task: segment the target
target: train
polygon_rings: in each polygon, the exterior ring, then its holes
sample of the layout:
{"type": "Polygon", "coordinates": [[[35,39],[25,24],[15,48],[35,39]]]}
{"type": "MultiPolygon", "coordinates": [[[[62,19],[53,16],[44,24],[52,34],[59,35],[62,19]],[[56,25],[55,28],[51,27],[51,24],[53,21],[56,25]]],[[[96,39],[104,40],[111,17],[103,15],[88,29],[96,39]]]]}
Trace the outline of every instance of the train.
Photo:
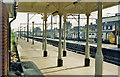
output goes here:
{"type": "MultiPolygon", "coordinates": [[[[118,30],[116,33],[115,30],[103,30],[102,33],[102,42],[105,43],[109,43],[107,44],[111,43],[109,44],[115,44],[115,36],[116,34],[116,38],[118,41],[118,30]]],[[[78,37],[78,32],[76,31],[70,31],[67,33],[66,31],[66,39],[68,40],[81,41],[86,41],[86,32],[84,31],[80,31],[79,34],[79,40],[78,37]]],[[[89,31],[89,41],[92,42],[97,42],[97,31],[89,31]]],[[[52,38],[59,39],[59,30],[58,30],[54,32],[53,33],[52,35],[50,31],[47,31],[47,38],[51,38],[51,34],[52,36],[52,38]]],[[[39,35],[39,34],[36,36],[41,36],[42,38],[42,34],[39,35]]],[[[62,40],[64,35],[62,32],[62,40]]],[[[117,44],[118,42],[119,41],[116,42],[117,44]]]]}
{"type": "MultiPolygon", "coordinates": [[[[102,42],[104,42],[104,43],[112,43],[113,44],[115,43],[115,35],[117,40],[118,35],[118,31],[117,32],[115,32],[115,30],[104,30],[102,31],[102,42]],[[116,34],[115,34],[116,33],[116,34]]],[[[89,33],[89,37],[90,39],[94,39],[95,42],[97,42],[97,32],[91,32],[89,33]]]]}
{"type": "MultiPolygon", "coordinates": [[[[104,30],[102,31],[102,41],[103,43],[111,43],[111,44],[114,44],[115,43],[115,36],[116,36],[116,40],[118,38],[118,31],[117,32],[115,32],[115,30],[104,30]],[[116,33],[116,34],[115,34],[116,33]]],[[[74,33],[70,33],[66,35],[69,36],[68,38],[73,40],[76,39],[76,40],[81,41],[81,40],[86,40],[86,32],[84,31],[83,32],[79,32],[80,39],[78,39],[78,35],[77,35],[78,34],[77,32],[75,33],[75,32],[74,33]]],[[[97,31],[89,31],[89,41],[94,41],[94,42],[97,42],[97,31]]],[[[117,41],[118,42],[118,41],[117,41]]]]}

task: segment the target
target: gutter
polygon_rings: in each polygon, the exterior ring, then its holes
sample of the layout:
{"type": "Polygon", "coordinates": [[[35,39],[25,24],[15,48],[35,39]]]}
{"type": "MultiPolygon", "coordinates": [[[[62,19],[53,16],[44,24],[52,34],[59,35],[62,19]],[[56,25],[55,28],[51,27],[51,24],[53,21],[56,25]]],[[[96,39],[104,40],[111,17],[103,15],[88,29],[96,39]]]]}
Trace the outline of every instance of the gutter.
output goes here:
{"type": "Polygon", "coordinates": [[[17,10],[16,6],[17,8],[16,4],[16,0],[14,3],[14,18],[8,23],[11,24],[16,18],[17,14],[17,10]]]}

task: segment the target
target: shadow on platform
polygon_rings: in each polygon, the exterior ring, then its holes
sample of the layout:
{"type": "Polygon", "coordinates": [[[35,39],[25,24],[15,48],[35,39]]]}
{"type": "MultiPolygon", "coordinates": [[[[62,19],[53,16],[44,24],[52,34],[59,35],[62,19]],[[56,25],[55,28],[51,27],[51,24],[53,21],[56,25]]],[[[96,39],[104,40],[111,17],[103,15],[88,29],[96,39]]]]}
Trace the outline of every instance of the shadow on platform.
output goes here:
{"type": "MultiPolygon", "coordinates": [[[[56,72],[67,70],[69,70],[81,68],[86,67],[84,66],[76,66],[78,67],[74,67],[62,69],[53,71],[47,72],[42,73],[45,74],[56,72]]],[[[44,69],[56,68],[58,67],[56,65],[55,67],[50,67],[44,69]]]]}

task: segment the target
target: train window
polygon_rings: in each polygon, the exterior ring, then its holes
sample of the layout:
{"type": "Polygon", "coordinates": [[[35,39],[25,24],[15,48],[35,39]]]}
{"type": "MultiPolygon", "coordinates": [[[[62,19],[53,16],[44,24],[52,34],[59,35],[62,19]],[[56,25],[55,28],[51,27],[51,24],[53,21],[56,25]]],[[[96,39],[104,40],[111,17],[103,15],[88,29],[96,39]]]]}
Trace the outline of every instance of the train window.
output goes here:
{"type": "Polygon", "coordinates": [[[112,35],[115,35],[115,31],[111,32],[114,34],[112,35]]]}
{"type": "Polygon", "coordinates": [[[90,33],[89,35],[91,35],[90,33]]]}
{"type": "Polygon", "coordinates": [[[111,31],[112,30],[112,26],[110,26],[111,31]]]}
{"type": "Polygon", "coordinates": [[[117,33],[116,35],[118,35],[118,30],[117,33]]]}
{"type": "Polygon", "coordinates": [[[108,26],[106,26],[106,31],[108,28],[108,26]]]}
{"type": "Polygon", "coordinates": [[[91,34],[94,35],[94,34],[95,33],[91,34]]]}
{"type": "Polygon", "coordinates": [[[113,25],[112,28],[112,30],[115,30],[115,25],[113,25]]]}
{"type": "Polygon", "coordinates": [[[104,30],[106,30],[106,26],[104,26],[104,30]]]}
{"type": "Polygon", "coordinates": [[[112,32],[114,36],[116,32],[116,35],[118,35],[118,30],[117,32],[114,31],[112,32]]]}
{"type": "Polygon", "coordinates": [[[108,29],[110,29],[110,26],[108,26],[108,29]]]}

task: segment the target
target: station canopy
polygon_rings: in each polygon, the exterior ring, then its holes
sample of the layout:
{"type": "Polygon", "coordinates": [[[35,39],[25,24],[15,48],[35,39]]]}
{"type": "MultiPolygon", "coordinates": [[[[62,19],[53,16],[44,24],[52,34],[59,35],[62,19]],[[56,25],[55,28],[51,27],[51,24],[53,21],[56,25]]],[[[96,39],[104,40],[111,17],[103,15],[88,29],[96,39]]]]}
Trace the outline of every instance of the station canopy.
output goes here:
{"type": "MultiPolygon", "coordinates": [[[[62,12],[64,14],[84,14],[93,12],[98,10],[98,0],[77,0],[79,1],[71,0],[19,0],[18,3],[18,12],[22,12],[37,13],[53,13],[57,11],[62,12]]],[[[119,4],[118,0],[102,0],[103,5],[103,9],[114,6],[119,4]]]]}

